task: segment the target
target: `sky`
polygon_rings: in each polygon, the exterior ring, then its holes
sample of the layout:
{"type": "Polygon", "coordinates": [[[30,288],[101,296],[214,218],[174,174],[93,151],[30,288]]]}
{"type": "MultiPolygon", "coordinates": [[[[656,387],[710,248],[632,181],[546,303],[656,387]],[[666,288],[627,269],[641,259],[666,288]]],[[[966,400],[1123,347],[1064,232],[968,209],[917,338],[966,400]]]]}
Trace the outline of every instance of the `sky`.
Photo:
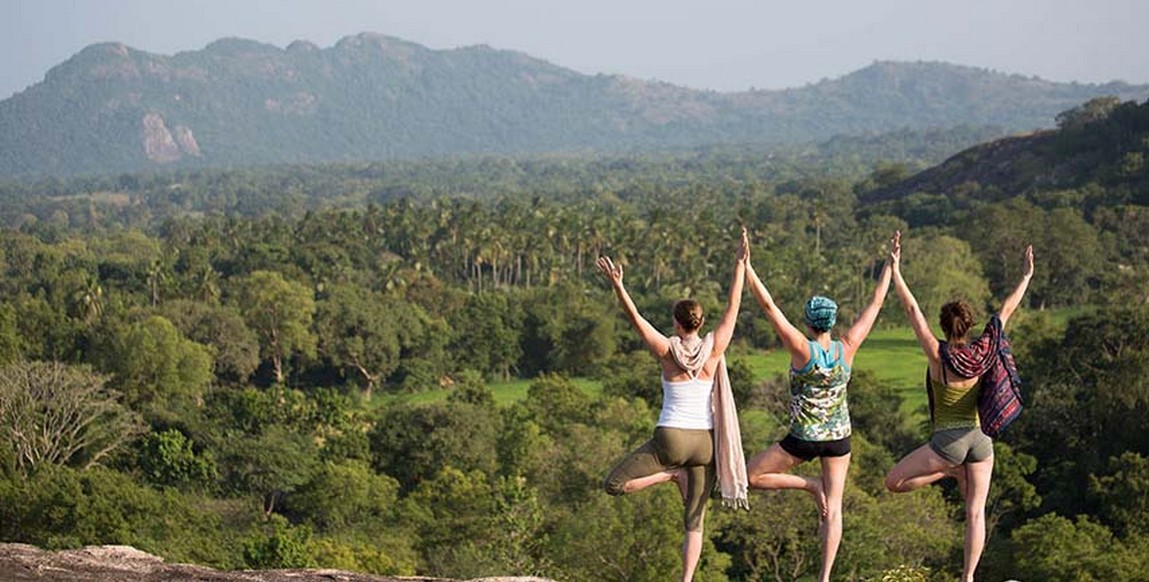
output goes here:
{"type": "Polygon", "coordinates": [[[1149,0],[563,0],[0,0],[0,100],[42,80],[46,71],[94,42],[115,41],[159,55],[196,50],[221,37],[247,38],[283,47],[295,40],[306,40],[327,48],[343,37],[363,32],[383,33],[440,50],[479,44],[521,52],[585,74],[620,74],[695,88],[725,91],[795,87],[845,75],[879,60],[942,61],[1059,81],[1149,83],[1149,0]]]}

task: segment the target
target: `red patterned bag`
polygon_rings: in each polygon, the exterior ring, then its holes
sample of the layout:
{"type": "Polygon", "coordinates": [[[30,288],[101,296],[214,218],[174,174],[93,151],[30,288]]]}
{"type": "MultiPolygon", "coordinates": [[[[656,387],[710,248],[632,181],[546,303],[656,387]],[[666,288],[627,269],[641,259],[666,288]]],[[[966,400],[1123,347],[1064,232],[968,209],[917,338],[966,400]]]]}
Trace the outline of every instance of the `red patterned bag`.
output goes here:
{"type": "Polygon", "coordinates": [[[1021,382],[1010,346],[999,317],[995,314],[986,325],[985,330],[975,341],[963,346],[955,347],[942,342],[940,353],[944,365],[948,365],[964,377],[980,377],[980,391],[978,399],[978,409],[982,432],[995,439],[1022,413],[1021,382]]]}
{"type": "Polygon", "coordinates": [[[1023,407],[1021,392],[1021,380],[1017,372],[1016,365],[1006,335],[1002,332],[997,352],[996,360],[981,378],[981,388],[978,399],[978,408],[982,432],[995,439],[1021,414],[1023,407]]]}

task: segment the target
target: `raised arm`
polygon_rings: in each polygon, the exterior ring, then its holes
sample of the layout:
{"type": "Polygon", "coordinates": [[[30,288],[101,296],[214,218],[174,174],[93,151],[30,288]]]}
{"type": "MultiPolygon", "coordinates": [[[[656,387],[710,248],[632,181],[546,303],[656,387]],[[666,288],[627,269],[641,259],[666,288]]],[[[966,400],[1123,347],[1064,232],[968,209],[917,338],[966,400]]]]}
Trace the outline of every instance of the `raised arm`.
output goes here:
{"type": "Polygon", "coordinates": [[[771,295],[754,270],[750,261],[748,252],[746,260],[746,277],[751,290],[755,297],[778,334],[784,346],[792,357],[792,365],[797,368],[803,365],[810,359],[810,349],[804,334],[792,325],[775,303],[771,295]]]}
{"type": "Polygon", "coordinates": [[[716,359],[723,355],[731,340],[740,308],[744,284],[747,260],[749,249],[748,237],[745,227],[741,233],[741,240],[737,253],[733,276],[729,292],[727,307],[714,331],[714,346],[711,358],[716,359]]]}
{"type": "Polygon", "coordinates": [[[610,282],[619,301],[632,324],[640,335],[650,351],[660,358],[666,355],[669,350],[669,340],[644,318],[641,316],[623,284],[623,270],[621,265],[616,265],[609,257],[603,256],[597,260],[597,267],[610,282]]]}
{"type": "Polygon", "coordinates": [[[895,232],[889,260],[892,268],[892,278],[896,292],[904,308],[916,337],[928,359],[932,362],[937,362],[939,358],[939,344],[917,302],[904,280],[900,271],[900,231],[895,232]]]}
{"type": "Polygon", "coordinates": [[[854,356],[868,335],[882,307],[890,285],[892,274],[892,266],[891,261],[887,260],[880,275],[878,283],[871,301],[851,327],[841,338],[844,348],[844,356],[848,364],[852,365],[854,356]]]}
{"type": "Polygon", "coordinates": [[[1034,271],[1034,258],[1032,245],[1026,246],[1024,257],[1024,271],[1021,279],[1017,286],[1004,301],[999,315],[1003,328],[1004,328],[1011,315],[1016,311],[1026,291],[1034,271]]]}

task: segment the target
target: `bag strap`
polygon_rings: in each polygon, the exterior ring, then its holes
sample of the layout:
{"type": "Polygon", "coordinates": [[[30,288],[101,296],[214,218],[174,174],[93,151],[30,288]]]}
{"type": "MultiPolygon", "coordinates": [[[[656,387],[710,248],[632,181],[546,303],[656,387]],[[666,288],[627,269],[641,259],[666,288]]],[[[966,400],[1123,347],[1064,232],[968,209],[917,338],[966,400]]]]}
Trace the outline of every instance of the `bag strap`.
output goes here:
{"type": "Polygon", "coordinates": [[[928,364],[925,373],[925,384],[928,401],[928,410],[929,410],[931,425],[934,421],[934,397],[928,364]]]}

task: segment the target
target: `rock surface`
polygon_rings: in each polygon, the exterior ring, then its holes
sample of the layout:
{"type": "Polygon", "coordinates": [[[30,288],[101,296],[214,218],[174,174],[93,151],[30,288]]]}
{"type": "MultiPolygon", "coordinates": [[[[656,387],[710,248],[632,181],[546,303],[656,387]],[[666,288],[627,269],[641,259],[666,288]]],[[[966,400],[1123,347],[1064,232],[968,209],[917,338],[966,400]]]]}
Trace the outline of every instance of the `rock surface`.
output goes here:
{"type": "MultiPolygon", "coordinates": [[[[0,580],[7,582],[42,581],[65,582],[314,582],[452,582],[446,579],[421,577],[391,577],[324,569],[303,569],[256,571],[220,571],[201,566],[167,563],[161,558],[128,546],[91,546],[80,549],[52,552],[24,544],[0,544],[0,580]]],[[[544,579],[529,577],[498,577],[475,580],[470,582],[552,582],[544,579]]]]}

